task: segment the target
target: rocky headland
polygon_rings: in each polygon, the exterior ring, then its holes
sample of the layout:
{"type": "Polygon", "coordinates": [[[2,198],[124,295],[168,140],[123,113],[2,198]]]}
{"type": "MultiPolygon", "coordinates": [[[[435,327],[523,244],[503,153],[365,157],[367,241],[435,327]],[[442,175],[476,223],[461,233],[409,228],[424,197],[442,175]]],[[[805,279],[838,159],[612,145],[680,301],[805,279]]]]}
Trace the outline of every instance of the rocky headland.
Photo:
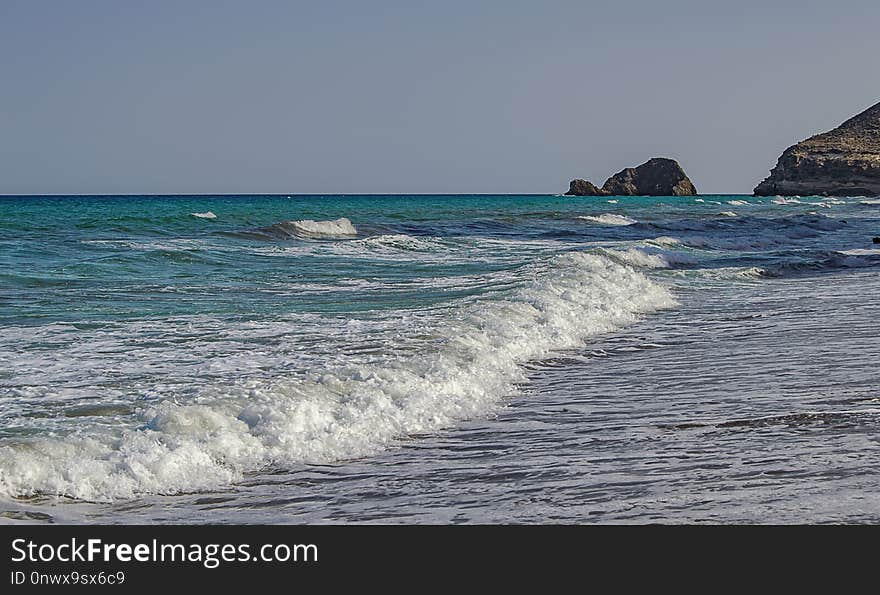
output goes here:
{"type": "Polygon", "coordinates": [[[569,190],[564,194],[576,196],[689,196],[698,194],[696,189],[676,160],[665,158],[653,158],[634,168],[627,168],[608,178],[600,189],[587,180],[577,179],[571,181],[569,190]]]}
{"type": "Polygon", "coordinates": [[[754,189],[755,196],[781,195],[870,196],[880,195],[880,102],[848,120],[833,130],[813,136],[786,149],[767,178],[754,189]]]}

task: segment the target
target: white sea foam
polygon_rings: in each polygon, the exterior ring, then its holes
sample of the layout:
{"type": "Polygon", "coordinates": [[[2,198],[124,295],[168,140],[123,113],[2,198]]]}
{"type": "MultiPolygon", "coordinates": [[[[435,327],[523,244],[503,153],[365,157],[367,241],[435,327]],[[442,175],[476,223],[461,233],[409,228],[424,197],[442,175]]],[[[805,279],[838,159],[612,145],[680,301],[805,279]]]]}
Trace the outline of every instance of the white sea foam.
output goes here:
{"type": "Polygon", "coordinates": [[[735,206],[740,206],[747,205],[751,204],[747,201],[743,200],[730,200],[725,202],[728,204],[735,206]]]}
{"type": "Polygon", "coordinates": [[[216,219],[218,216],[211,211],[199,213],[197,212],[191,213],[191,216],[198,218],[207,219],[216,219]]]}
{"type": "Polygon", "coordinates": [[[844,250],[839,252],[842,254],[854,256],[880,256],[880,248],[876,249],[855,248],[855,249],[844,250]]]}
{"type": "Polygon", "coordinates": [[[92,500],[110,500],[145,493],[176,493],[214,488],[240,479],[243,473],[273,465],[321,463],[369,455],[396,443],[404,437],[445,428],[460,420],[484,416],[496,410],[525,377],[521,364],[544,357],[556,350],[576,348],[588,337],[635,322],[640,315],[676,304],[669,291],[633,269],[596,254],[574,253],[558,256],[526,273],[533,281],[508,297],[474,304],[449,313],[429,348],[411,355],[319,368],[306,376],[228,386],[206,386],[198,396],[180,402],[169,398],[141,411],[142,427],[115,432],[97,427],[81,435],[62,439],[40,438],[6,445],[0,451],[0,492],[8,495],[57,494],[92,500]]]}
{"type": "Polygon", "coordinates": [[[334,220],[319,221],[311,220],[306,220],[288,221],[283,225],[291,230],[293,235],[305,238],[328,239],[354,237],[358,232],[349,219],[345,218],[341,218],[334,220]]]}
{"type": "Polygon", "coordinates": [[[356,251],[360,248],[371,254],[384,253],[413,252],[438,252],[451,247],[440,237],[413,236],[404,234],[388,234],[365,238],[344,244],[342,249],[356,251]]]}
{"type": "Polygon", "coordinates": [[[646,240],[649,243],[654,244],[660,246],[672,246],[679,245],[682,243],[680,239],[674,237],[666,236],[662,236],[646,240]]]}
{"type": "Polygon", "coordinates": [[[732,217],[736,217],[740,216],[736,213],[731,211],[723,211],[718,214],[721,216],[732,217]]]}
{"type": "MultiPolygon", "coordinates": [[[[559,253],[561,249],[571,248],[574,242],[557,240],[513,240],[482,238],[478,241],[465,237],[415,236],[403,234],[385,234],[335,242],[312,242],[253,244],[245,248],[248,252],[268,257],[278,257],[326,255],[342,256],[355,259],[402,261],[408,260],[426,263],[462,264],[480,262],[509,262],[517,265],[522,262],[521,251],[526,248],[536,255],[559,253]]],[[[280,229],[284,224],[277,224],[257,231],[262,236],[289,238],[294,237],[289,229],[280,229]]]]}
{"type": "Polygon", "coordinates": [[[704,279],[720,281],[740,280],[745,281],[752,281],[763,278],[767,276],[766,270],[760,267],[719,267],[717,268],[707,268],[676,271],[677,274],[686,275],[693,275],[704,279]]]}
{"type": "Polygon", "coordinates": [[[606,201],[606,202],[610,204],[616,204],[620,201],[616,199],[610,199],[606,201]]]}
{"type": "Polygon", "coordinates": [[[626,216],[617,214],[606,213],[597,216],[583,215],[576,217],[579,219],[603,225],[621,226],[632,225],[638,222],[636,220],[626,216]]]}
{"type": "Polygon", "coordinates": [[[424,236],[413,236],[405,234],[387,234],[362,238],[347,242],[339,242],[323,247],[323,251],[329,251],[336,255],[373,260],[378,259],[385,259],[398,262],[408,260],[417,261],[421,263],[445,263],[450,264],[472,262],[488,258],[495,259],[499,254],[488,251],[483,247],[475,248],[462,243],[438,237],[424,236]]]}
{"type": "Polygon", "coordinates": [[[864,199],[859,201],[859,204],[866,205],[880,205],[880,198],[876,198],[874,199],[864,199]]]}
{"type": "Polygon", "coordinates": [[[772,203],[781,205],[786,204],[803,204],[798,198],[778,196],[771,200],[772,203]]]}
{"type": "Polygon", "coordinates": [[[618,262],[635,267],[651,269],[662,269],[674,267],[678,265],[691,265],[697,262],[693,256],[683,252],[668,251],[650,247],[642,247],[623,250],[604,248],[598,249],[601,253],[618,262]]]}

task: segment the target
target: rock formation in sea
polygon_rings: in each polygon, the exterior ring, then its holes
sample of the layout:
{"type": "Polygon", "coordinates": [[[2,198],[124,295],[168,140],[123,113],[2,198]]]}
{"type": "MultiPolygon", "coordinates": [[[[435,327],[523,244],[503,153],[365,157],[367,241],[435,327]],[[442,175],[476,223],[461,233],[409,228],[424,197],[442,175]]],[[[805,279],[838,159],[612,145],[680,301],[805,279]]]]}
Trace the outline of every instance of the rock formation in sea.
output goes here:
{"type": "Polygon", "coordinates": [[[633,168],[627,168],[608,179],[602,187],[602,191],[609,195],[685,196],[696,195],[696,189],[676,160],[665,158],[653,158],[645,163],[633,168]]]}
{"type": "Polygon", "coordinates": [[[784,195],[868,196],[880,195],[880,102],[848,120],[833,130],[813,136],[786,149],[767,178],[754,189],[755,196],[784,195]]]}
{"type": "Polygon", "coordinates": [[[586,196],[636,195],[647,196],[688,196],[697,194],[696,189],[679,164],[674,160],[666,158],[653,158],[634,168],[627,168],[608,178],[601,189],[586,180],[578,179],[571,181],[569,190],[565,195],[586,196]]]}
{"type": "Polygon", "coordinates": [[[564,194],[575,196],[603,196],[603,191],[589,181],[582,179],[571,180],[569,190],[564,194]]]}

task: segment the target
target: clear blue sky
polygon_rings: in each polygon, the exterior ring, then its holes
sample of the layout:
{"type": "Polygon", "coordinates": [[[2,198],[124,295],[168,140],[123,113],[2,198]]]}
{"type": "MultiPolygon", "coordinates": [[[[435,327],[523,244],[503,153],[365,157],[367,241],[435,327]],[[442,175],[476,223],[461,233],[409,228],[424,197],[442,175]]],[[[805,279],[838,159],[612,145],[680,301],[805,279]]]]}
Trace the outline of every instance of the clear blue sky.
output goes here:
{"type": "Polygon", "coordinates": [[[599,184],[616,171],[657,155],[679,159],[701,192],[750,192],[788,144],[830,127],[879,100],[880,4],[876,0],[716,1],[417,1],[91,1],[0,0],[0,193],[276,192],[289,193],[562,192],[572,177],[586,177],[599,184]]]}

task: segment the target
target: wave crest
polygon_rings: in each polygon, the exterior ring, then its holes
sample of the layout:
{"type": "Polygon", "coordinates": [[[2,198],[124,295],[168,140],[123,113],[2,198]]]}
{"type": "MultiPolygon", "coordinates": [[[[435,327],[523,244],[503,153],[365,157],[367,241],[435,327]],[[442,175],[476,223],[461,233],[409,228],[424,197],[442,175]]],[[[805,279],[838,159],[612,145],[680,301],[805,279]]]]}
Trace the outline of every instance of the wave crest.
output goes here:
{"type": "Polygon", "coordinates": [[[626,250],[618,250],[607,248],[599,248],[601,253],[622,264],[640,268],[657,269],[673,268],[682,265],[693,265],[697,263],[696,259],[687,253],[663,250],[648,246],[637,248],[630,248],[626,250]]]}
{"type": "Polygon", "coordinates": [[[597,216],[583,215],[576,217],[579,219],[602,225],[621,226],[626,226],[636,224],[637,220],[631,218],[623,215],[609,213],[605,213],[597,216]]]}
{"type": "Polygon", "coordinates": [[[289,221],[285,223],[281,224],[285,230],[290,230],[292,234],[298,237],[309,238],[343,238],[356,236],[358,232],[349,219],[345,218],[340,218],[335,220],[326,220],[322,221],[306,220],[289,221]]]}
{"type": "Polygon", "coordinates": [[[169,399],[142,413],[143,427],[113,435],[97,430],[89,438],[40,439],[0,448],[0,493],[19,496],[40,493],[60,494],[90,500],[110,500],[145,493],[175,493],[208,489],[233,482],[245,473],[278,464],[322,463],[369,455],[393,445],[406,436],[439,430],[461,420],[488,415],[497,409],[525,378],[524,363],[545,357],[554,351],[581,347],[586,338],[636,322],[640,315],[676,305],[670,291],[633,269],[598,254],[568,253],[525,272],[533,280],[507,298],[486,301],[451,311],[437,328],[431,348],[411,356],[391,356],[381,361],[330,368],[298,379],[207,389],[193,402],[179,404],[169,399]]]}
{"type": "Polygon", "coordinates": [[[356,237],[358,233],[356,228],[348,218],[340,218],[335,220],[292,220],[274,224],[251,231],[235,234],[248,237],[284,239],[343,239],[356,237]]]}

